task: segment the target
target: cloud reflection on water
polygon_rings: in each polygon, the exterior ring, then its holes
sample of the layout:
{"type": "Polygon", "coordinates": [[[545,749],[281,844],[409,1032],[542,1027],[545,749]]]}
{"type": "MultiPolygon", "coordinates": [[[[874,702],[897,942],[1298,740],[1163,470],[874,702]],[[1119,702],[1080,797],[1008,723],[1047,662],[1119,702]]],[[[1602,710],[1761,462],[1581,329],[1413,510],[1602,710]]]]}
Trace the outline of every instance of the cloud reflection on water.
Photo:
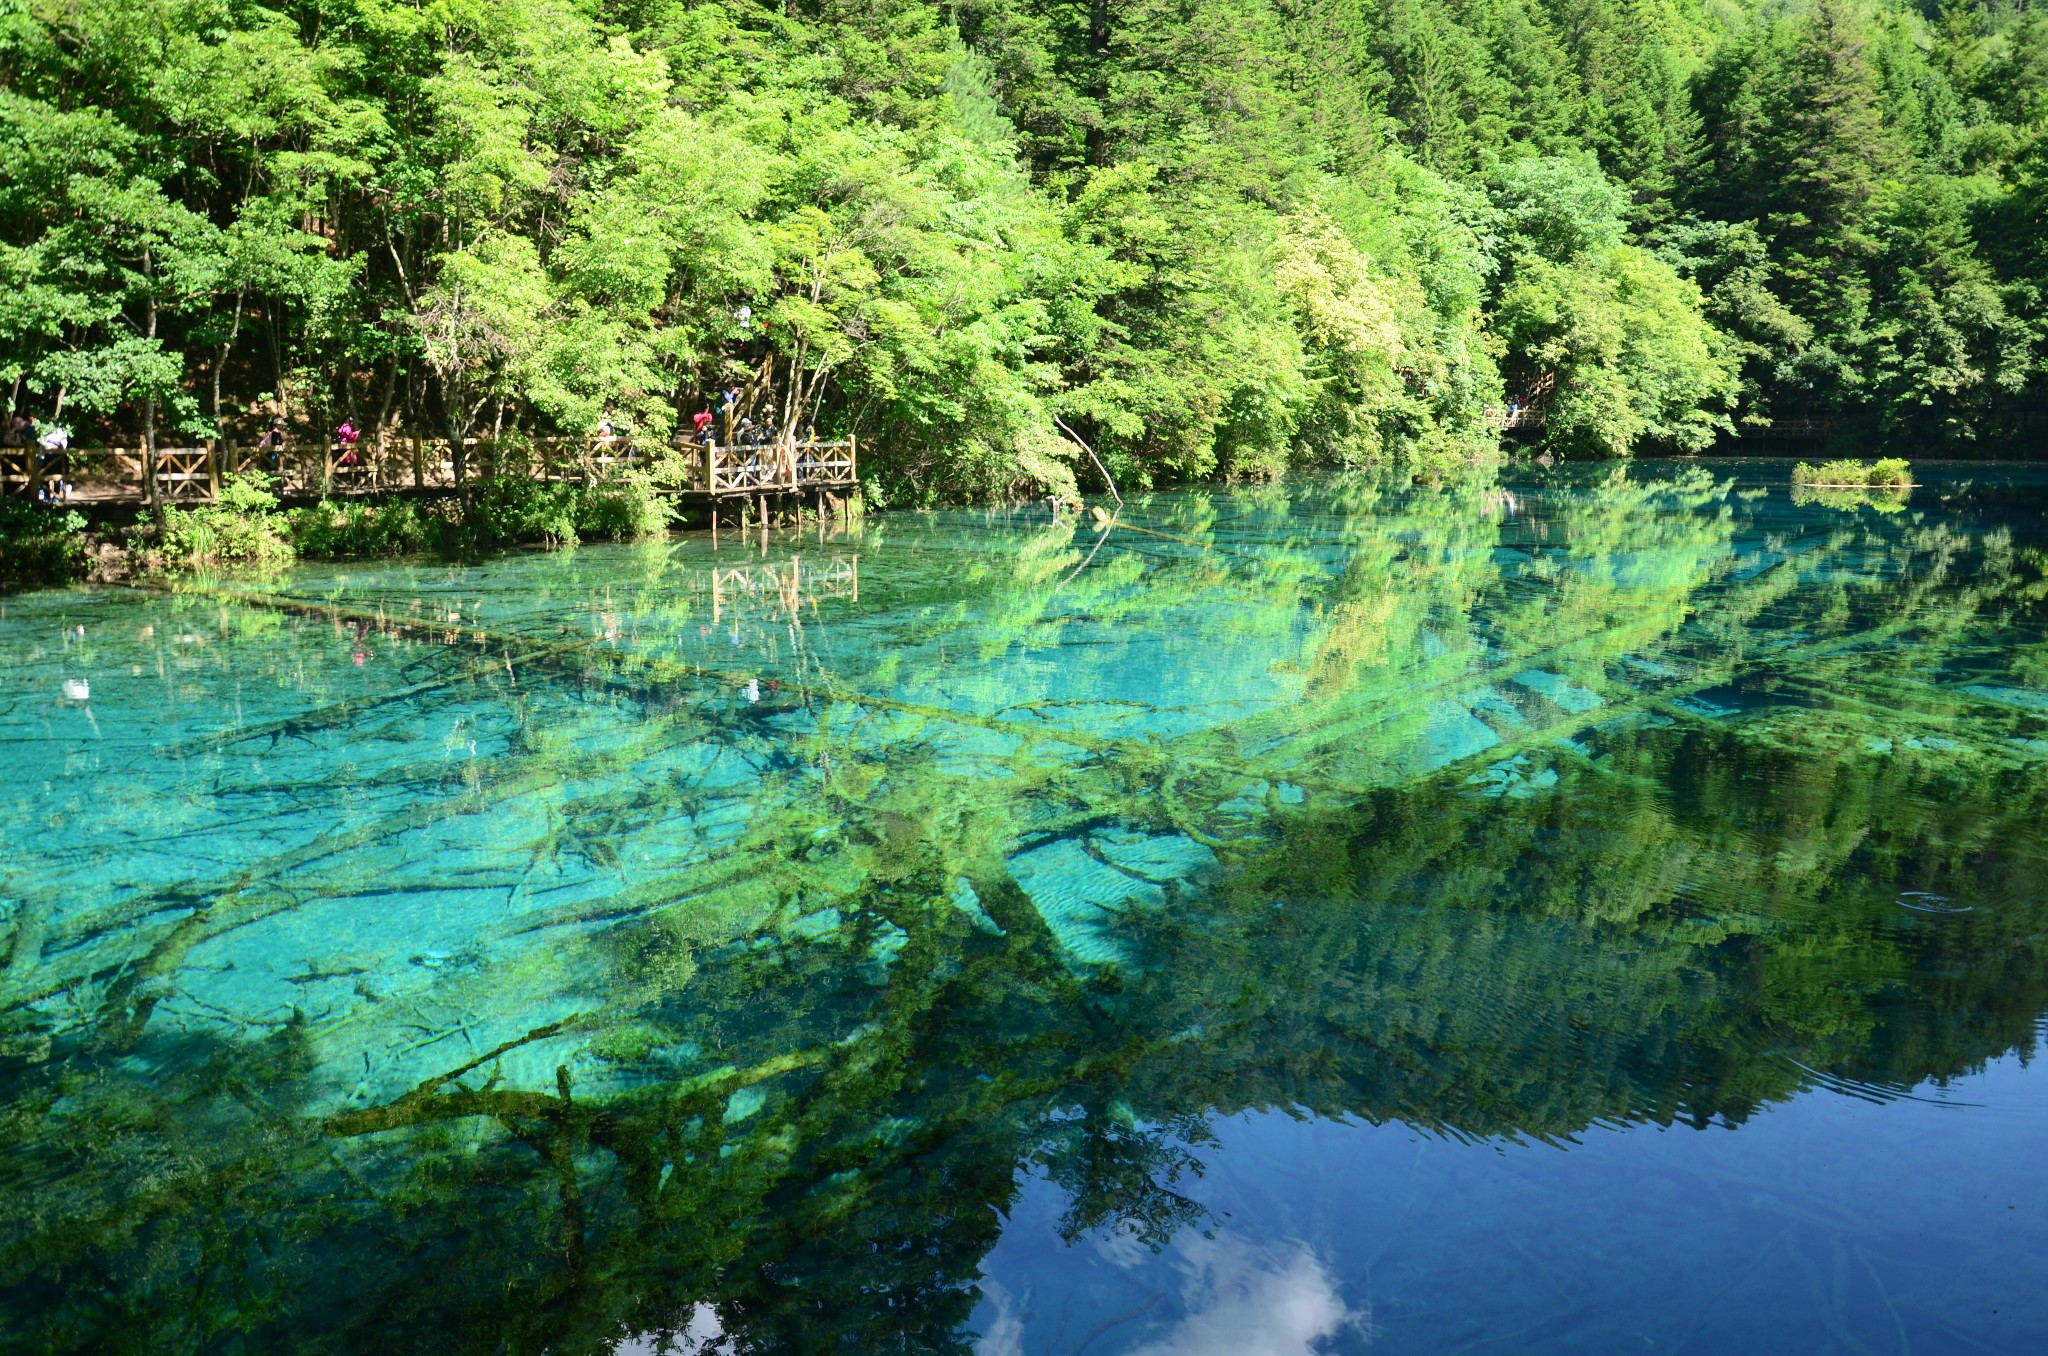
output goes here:
{"type": "MultiPolygon", "coordinates": [[[[1332,1268],[1308,1245],[1298,1242],[1259,1244],[1221,1229],[1210,1236],[1189,1232],[1172,1249],[1171,1264],[1179,1274],[1178,1305],[1163,1304],[1164,1295],[1123,1321],[1153,1317],[1152,1334],[1128,1333],[1124,1340],[1139,1339],[1139,1346],[1124,1348],[1112,1339],[1103,1349],[1125,1349],[1137,1356],[1312,1356],[1345,1329],[1365,1332],[1369,1315],[1345,1304],[1332,1268]],[[1159,1321],[1178,1307],[1178,1316],[1159,1321]]],[[[1029,1340],[1030,1307],[999,1282],[985,1279],[980,1288],[994,1311],[974,1348],[975,1356],[1024,1356],[1046,1348],[1029,1340]]],[[[1095,1252],[1122,1270],[1135,1271],[1154,1263],[1152,1254],[1134,1241],[1121,1236],[1098,1242],[1095,1252]]],[[[1082,1340],[1085,1347],[1123,1323],[1114,1320],[1082,1340]]]]}

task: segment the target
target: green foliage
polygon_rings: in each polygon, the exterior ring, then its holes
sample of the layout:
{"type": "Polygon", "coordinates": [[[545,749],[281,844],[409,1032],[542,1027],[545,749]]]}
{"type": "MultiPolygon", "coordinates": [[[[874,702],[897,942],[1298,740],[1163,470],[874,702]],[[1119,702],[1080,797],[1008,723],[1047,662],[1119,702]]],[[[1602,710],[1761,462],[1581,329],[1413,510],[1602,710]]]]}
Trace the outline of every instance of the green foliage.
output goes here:
{"type": "Polygon", "coordinates": [[[559,482],[543,482],[518,474],[483,479],[474,488],[443,539],[448,550],[469,552],[517,543],[536,542],[552,546],[574,545],[588,535],[623,541],[659,535],[666,530],[670,516],[667,502],[650,481],[637,476],[583,486],[559,482]]]}
{"type": "Polygon", "coordinates": [[[279,510],[274,477],[254,472],[226,477],[216,503],[202,507],[166,509],[158,527],[146,530],[137,538],[147,557],[163,568],[191,568],[221,565],[269,569],[289,563],[294,557],[289,516],[279,510]]]}
{"type": "Polygon", "coordinates": [[[1911,484],[1910,464],[1902,458],[1884,458],[1868,464],[1853,460],[1833,460],[1817,466],[1803,462],[1795,465],[1792,478],[1794,485],[1836,487],[1866,487],[1890,489],[1904,488],[1911,484]]]}
{"type": "Polygon", "coordinates": [[[576,521],[579,490],[570,484],[539,482],[525,477],[509,476],[482,479],[470,492],[457,525],[457,549],[487,548],[522,541],[537,541],[550,545],[573,545],[579,540],[576,521]]]}
{"type": "Polygon", "coordinates": [[[145,1],[13,10],[1,31],[0,376],[125,438],[163,429],[244,437],[275,408],[310,432],[339,422],[439,436],[585,434],[601,419],[657,443],[717,391],[740,385],[754,413],[859,439],[874,503],[1073,492],[1101,457],[1124,489],[1213,474],[1268,477],[1294,466],[1400,463],[1433,470],[1494,452],[1489,416],[1509,395],[1537,399],[1547,451],[1607,454],[1700,446],[1745,420],[1847,413],[1881,436],[1963,442],[1994,434],[2003,410],[2042,387],[2048,23],[2028,9],[1955,6],[1937,23],[1899,0],[1653,5],[1626,0],[1278,3],[1018,0],[590,5],[548,0],[403,13],[377,0],[225,7],[145,1]]]}
{"type": "Polygon", "coordinates": [[[1685,451],[1699,451],[1731,427],[1727,416],[1738,392],[1739,366],[1732,343],[1703,316],[1701,292],[1661,257],[1626,241],[1625,196],[1591,162],[1551,158],[1519,162],[1503,172],[1495,195],[1509,258],[1498,294],[1496,323],[1507,346],[1509,385],[1543,414],[1542,446],[1561,454],[1624,455],[1639,443],[1685,451]]]}
{"type": "Polygon", "coordinates": [[[311,558],[376,557],[399,556],[423,552],[443,540],[448,520],[410,499],[396,498],[377,503],[321,500],[318,504],[293,511],[290,516],[290,539],[298,555],[311,558]]]}
{"type": "Polygon", "coordinates": [[[650,478],[637,474],[584,486],[538,480],[517,470],[479,480],[465,500],[424,500],[393,498],[380,501],[323,501],[290,513],[290,540],[299,555],[316,558],[385,557],[432,552],[459,556],[516,544],[572,545],[591,537],[620,541],[659,537],[667,531],[671,516],[669,501],[650,478]]]}
{"type": "Polygon", "coordinates": [[[670,505],[651,481],[639,476],[630,476],[617,480],[597,483],[584,488],[578,496],[575,512],[575,526],[580,534],[620,541],[657,537],[666,532],[672,517],[670,505]]]}
{"type": "Polygon", "coordinates": [[[64,583],[79,576],[87,566],[86,519],[75,511],[54,509],[17,496],[0,496],[0,585],[40,585],[64,583]]]}
{"type": "Polygon", "coordinates": [[[2038,94],[2042,26],[2036,16],[1953,5],[1937,30],[1882,0],[1819,0],[1805,8],[1761,8],[1715,50],[1695,83],[1708,146],[1706,170],[1688,195],[1690,210],[1734,225],[1717,228],[1729,248],[1696,272],[1717,311],[1744,340],[1745,379],[1753,415],[1842,412],[1868,431],[1917,441],[1970,442],[1996,426],[1999,403],[2039,386],[2044,263],[2012,228],[2027,208],[2029,165],[2048,126],[2038,94]]]}

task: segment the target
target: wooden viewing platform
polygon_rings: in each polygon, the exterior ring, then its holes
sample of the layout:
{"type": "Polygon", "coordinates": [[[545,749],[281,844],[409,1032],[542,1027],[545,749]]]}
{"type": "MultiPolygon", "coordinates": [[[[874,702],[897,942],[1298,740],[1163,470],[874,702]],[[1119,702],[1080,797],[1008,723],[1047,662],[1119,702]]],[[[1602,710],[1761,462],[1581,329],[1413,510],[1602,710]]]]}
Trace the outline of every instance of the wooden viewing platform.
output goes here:
{"type": "MultiPolygon", "coordinates": [[[[515,475],[547,482],[600,483],[649,464],[650,457],[630,439],[539,439],[516,444],[412,437],[365,438],[350,449],[290,442],[276,451],[226,442],[157,449],[155,471],[159,499],[166,504],[215,503],[226,476],[254,471],[276,476],[278,493],[287,498],[352,498],[409,491],[455,492],[484,477],[515,475]]],[[[842,441],[808,440],[756,446],[690,443],[677,445],[687,467],[684,483],[660,488],[686,498],[713,501],[834,493],[843,498],[857,485],[857,446],[851,437],[842,441]]],[[[0,493],[33,497],[48,480],[61,476],[71,487],[71,501],[83,506],[148,502],[143,448],[118,446],[46,452],[39,448],[0,448],[0,493]]]]}
{"type": "Polygon", "coordinates": [[[857,482],[857,448],[854,438],[838,441],[803,441],[757,446],[706,444],[692,447],[691,476],[683,491],[716,499],[853,488],[857,482]]]}

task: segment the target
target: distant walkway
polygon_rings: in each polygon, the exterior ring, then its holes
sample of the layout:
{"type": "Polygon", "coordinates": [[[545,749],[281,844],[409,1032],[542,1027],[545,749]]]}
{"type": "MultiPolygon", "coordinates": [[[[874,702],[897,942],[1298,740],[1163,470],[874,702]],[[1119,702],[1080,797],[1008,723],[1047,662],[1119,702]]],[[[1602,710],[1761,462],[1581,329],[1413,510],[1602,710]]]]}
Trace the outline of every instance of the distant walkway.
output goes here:
{"type": "MultiPolygon", "coordinates": [[[[456,491],[483,477],[526,476],[544,482],[597,483],[647,465],[650,458],[630,439],[545,439],[502,445],[487,439],[452,440],[397,437],[363,440],[349,449],[292,443],[275,450],[210,442],[196,447],[158,447],[154,474],[162,503],[215,503],[225,476],[254,471],[274,475],[284,497],[357,497],[411,491],[456,491]]],[[[854,438],[836,441],[809,440],[758,446],[693,443],[678,445],[688,464],[687,479],[673,492],[708,500],[852,490],[857,482],[857,451],[854,438]]],[[[0,493],[34,496],[45,483],[60,476],[69,487],[69,501],[82,505],[148,502],[143,450],[138,446],[44,451],[34,448],[0,448],[0,493]]]]}

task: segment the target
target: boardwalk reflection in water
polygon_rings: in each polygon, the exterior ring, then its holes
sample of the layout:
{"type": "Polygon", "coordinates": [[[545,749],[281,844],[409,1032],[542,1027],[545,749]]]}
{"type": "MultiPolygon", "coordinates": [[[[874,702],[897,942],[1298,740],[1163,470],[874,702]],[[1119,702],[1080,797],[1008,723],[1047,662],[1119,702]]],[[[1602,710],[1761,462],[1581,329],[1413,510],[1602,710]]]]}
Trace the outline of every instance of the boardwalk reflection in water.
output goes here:
{"type": "MultiPolygon", "coordinates": [[[[2038,486],[1983,492],[1932,476],[1904,511],[1793,502],[1754,467],[1562,474],[1511,489],[1374,484],[1153,496],[1106,530],[1023,512],[890,518],[832,542],[786,535],[763,556],[685,545],[515,557],[477,567],[354,567],[158,594],[73,592],[11,599],[3,622],[5,997],[6,1326],[47,1349],[174,1350],[920,1350],[1189,1349],[1284,1310],[1296,1345],[1433,1350],[1462,1322],[1456,1282],[1398,1323],[1352,1257],[1291,1226],[1315,1188],[1235,1166],[1241,1112],[1284,1109],[1389,1145],[1553,1142],[1576,1164],[1664,1127],[1758,1127],[1760,1112],[1844,1092],[1883,1103],[2034,1047],[2048,986],[2042,959],[2048,680],[2038,486]],[[1171,1268],[1131,1298],[1095,1285],[1091,1258],[1124,1274],[1171,1268]],[[1002,1276],[1033,1227],[1062,1260],[1002,1276]],[[1255,1206],[1222,1216],[1202,1171],[1255,1206]]],[[[2000,1317],[1921,1314],[1994,1347],[2044,1321],[2039,1299],[2013,1294],[2000,1317]]],[[[1569,1351],[1591,1328],[1496,1304],[1497,1318],[1569,1351]]],[[[1584,1178],[1526,1215],[1563,1235],[1588,1211],[1584,1178]]],[[[1829,1141],[1850,1156],[1877,1128],[1829,1141]]]]}

